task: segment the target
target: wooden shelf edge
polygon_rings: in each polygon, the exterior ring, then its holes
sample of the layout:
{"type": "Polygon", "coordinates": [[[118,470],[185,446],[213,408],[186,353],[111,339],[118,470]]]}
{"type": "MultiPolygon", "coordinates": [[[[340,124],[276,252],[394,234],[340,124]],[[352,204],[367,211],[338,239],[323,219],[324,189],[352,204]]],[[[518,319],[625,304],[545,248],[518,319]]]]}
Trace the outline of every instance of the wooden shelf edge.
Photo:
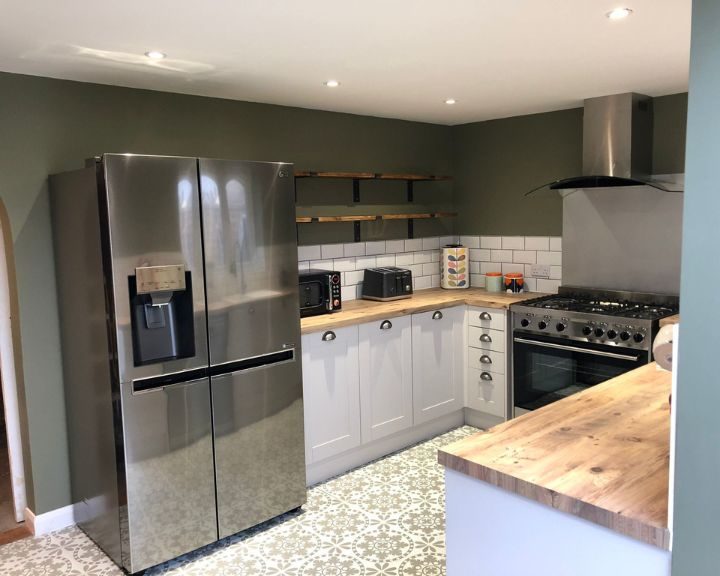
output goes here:
{"type": "Polygon", "coordinates": [[[309,223],[314,222],[318,223],[335,222],[355,222],[366,221],[389,220],[405,220],[424,219],[454,217],[458,214],[454,212],[430,212],[426,213],[391,214],[371,215],[328,216],[296,217],[296,223],[309,223]]]}
{"type": "Polygon", "coordinates": [[[383,173],[361,172],[323,171],[295,170],[295,178],[324,178],[347,179],[366,179],[389,180],[412,181],[445,181],[452,180],[452,176],[438,175],[433,175],[406,173],[383,173]]]}

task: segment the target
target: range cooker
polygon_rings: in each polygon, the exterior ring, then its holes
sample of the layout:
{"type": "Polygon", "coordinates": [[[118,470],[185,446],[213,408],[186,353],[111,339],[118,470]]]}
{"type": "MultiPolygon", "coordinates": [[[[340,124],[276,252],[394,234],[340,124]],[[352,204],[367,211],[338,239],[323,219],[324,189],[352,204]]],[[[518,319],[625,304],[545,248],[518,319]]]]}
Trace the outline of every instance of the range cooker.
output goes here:
{"type": "Polygon", "coordinates": [[[511,306],[512,319],[513,371],[513,402],[515,416],[539,408],[652,361],[652,342],[659,328],[659,319],[678,313],[678,296],[669,295],[600,290],[562,286],[557,295],[542,297],[511,306]]]}

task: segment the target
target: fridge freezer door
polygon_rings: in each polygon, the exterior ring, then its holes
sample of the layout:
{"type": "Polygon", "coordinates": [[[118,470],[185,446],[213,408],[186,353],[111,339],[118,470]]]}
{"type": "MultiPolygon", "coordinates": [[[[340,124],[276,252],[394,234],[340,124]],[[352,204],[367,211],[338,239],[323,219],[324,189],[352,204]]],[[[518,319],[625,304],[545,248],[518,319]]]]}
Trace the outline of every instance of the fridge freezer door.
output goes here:
{"type": "Polygon", "coordinates": [[[119,376],[120,382],[208,366],[199,189],[196,158],[111,154],[105,154],[103,158],[106,200],[101,201],[107,212],[105,256],[111,266],[119,376]],[[146,277],[158,277],[168,280],[164,291],[148,293],[152,288],[146,277]],[[151,322],[158,314],[165,316],[164,323],[151,322]],[[138,283],[137,270],[146,271],[138,283]],[[167,270],[176,270],[175,274],[168,277],[167,270]]]}
{"type": "Polygon", "coordinates": [[[219,537],[223,538],[303,505],[306,499],[303,423],[302,384],[299,361],[289,360],[253,369],[211,377],[214,414],[216,471],[219,537]]]}
{"type": "Polygon", "coordinates": [[[121,387],[122,401],[121,405],[125,444],[127,509],[120,514],[127,523],[122,526],[124,567],[132,573],[168,560],[213,542],[217,539],[217,523],[214,479],[209,377],[153,387],[146,382],[125,383],[121,387]]]}
{"type": "Polygon", "coordinates": [[[293,168],[290,164],[199,159],[207,299],[210,363],[214,365],[273,352],[287,346],[299,346],[298,280],[293,168]]]}

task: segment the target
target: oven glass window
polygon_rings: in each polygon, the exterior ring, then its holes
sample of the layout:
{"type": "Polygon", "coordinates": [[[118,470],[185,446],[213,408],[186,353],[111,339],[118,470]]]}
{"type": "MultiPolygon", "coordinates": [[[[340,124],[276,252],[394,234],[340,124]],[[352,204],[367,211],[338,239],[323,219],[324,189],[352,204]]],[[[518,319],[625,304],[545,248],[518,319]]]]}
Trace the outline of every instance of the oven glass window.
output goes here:
{"type": "Polygon", "coordinates": [[[549,340],[539,340],[535,343],[513,343],[514,382],[514,406],[527,410],[534,410],[605,381],[640,366],[644,355],[638,352],[614,348],[610,354],[620,354],[623,358],[599,355],[604,351],[589,347],[585,352],[544,346],[544,344],[567,344],[567,342],[555,342],[549,340]]]}

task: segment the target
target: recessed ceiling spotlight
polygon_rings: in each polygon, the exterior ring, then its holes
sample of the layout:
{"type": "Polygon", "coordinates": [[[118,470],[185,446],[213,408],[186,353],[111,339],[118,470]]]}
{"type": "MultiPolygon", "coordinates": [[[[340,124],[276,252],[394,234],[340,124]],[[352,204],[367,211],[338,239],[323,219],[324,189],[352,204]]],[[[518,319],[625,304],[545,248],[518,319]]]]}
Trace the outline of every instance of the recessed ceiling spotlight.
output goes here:
{"type": "Polygon", "coordinates": [[[331,79],[324,82],[324,85],[327,87],[334,88],[339,86],[340,84],[340,82],[336,80],[331,79]]]}
{"type": "Polygon", "coordinates": [[[626,18],[632,14],[634,10],[627,8],[617,8],[607,13],[607,17],[611,20],[621,20],[626,18]]]}
{"type": "Polygon", "coordinates": [[[154,51],[151,51],[145,52],[145,56],[153,60],[160,60],[166,58],[166,54],[162,52],[153,50],[154,51]]]}
{"type": "Polygon", "coordinates": [[[453,98],[449,98],[445,100],[445,104],[450,105],[452,105],[456,104],[456,100],[453,98]]]}

